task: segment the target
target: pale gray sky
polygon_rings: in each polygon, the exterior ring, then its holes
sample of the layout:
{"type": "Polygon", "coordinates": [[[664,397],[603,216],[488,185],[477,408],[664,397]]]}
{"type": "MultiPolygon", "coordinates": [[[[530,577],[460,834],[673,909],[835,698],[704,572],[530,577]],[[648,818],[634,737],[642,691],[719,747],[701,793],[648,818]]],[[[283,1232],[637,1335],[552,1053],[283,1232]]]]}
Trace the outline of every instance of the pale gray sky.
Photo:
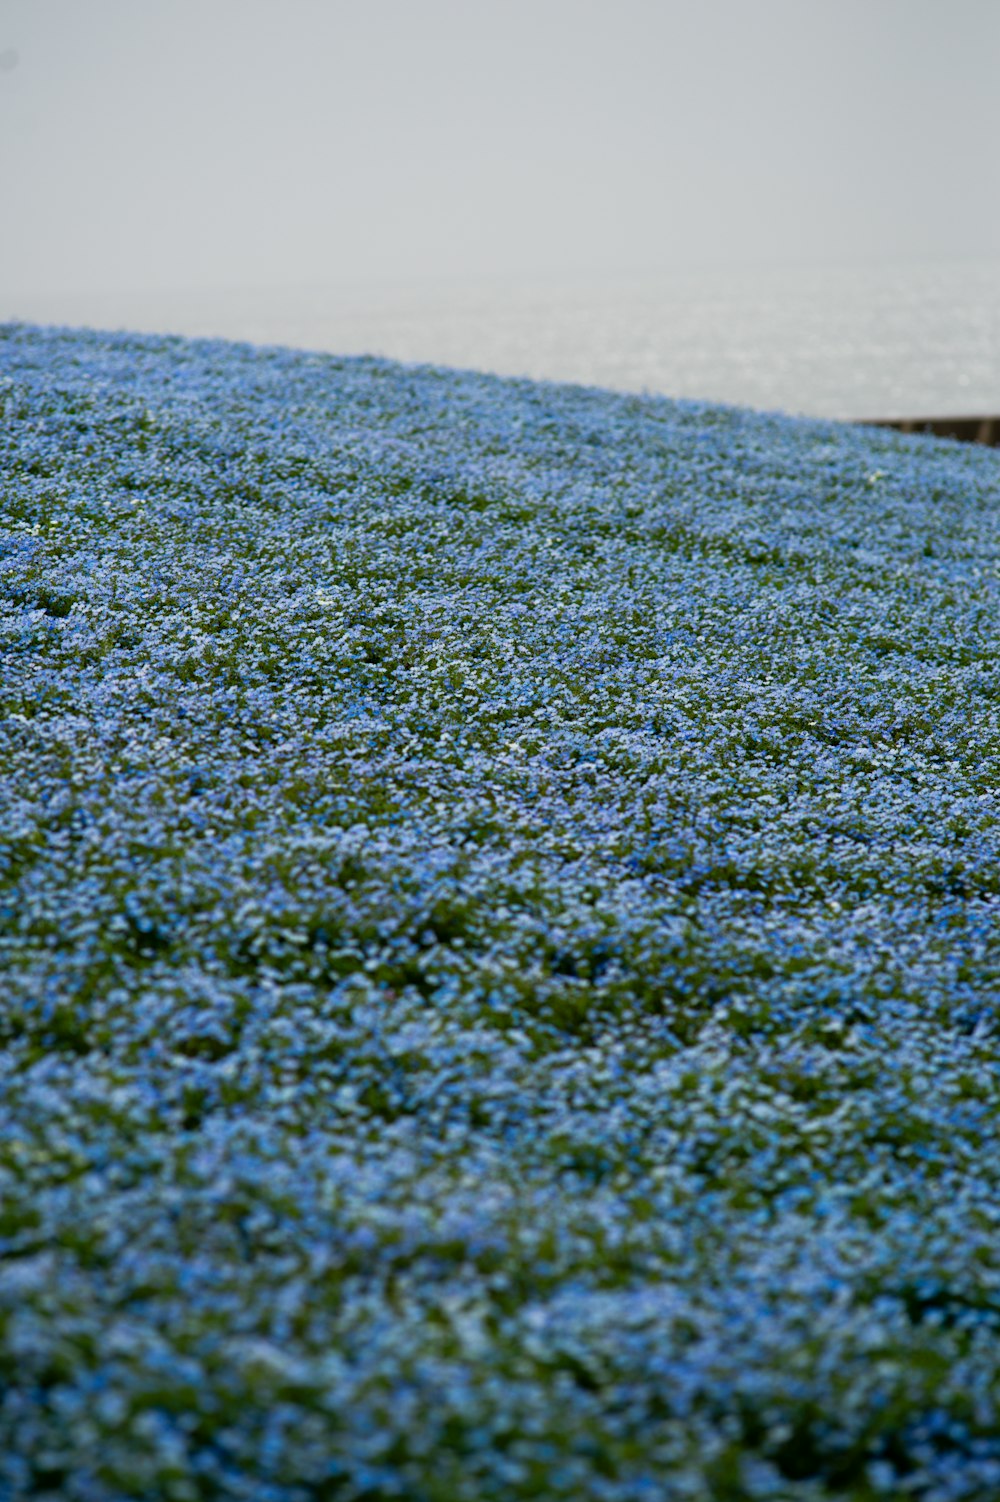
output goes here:
{"type": "Polygon", "coordinates": [[[321,283],[345,287],[374,278],[612,273],[688,266],[1000,255],[1000,197],[995,190],[995,155],[1000,133],[1000,0],[142,0],[0,0],[0,317],[13,311],[22,294],[321,283]]]}

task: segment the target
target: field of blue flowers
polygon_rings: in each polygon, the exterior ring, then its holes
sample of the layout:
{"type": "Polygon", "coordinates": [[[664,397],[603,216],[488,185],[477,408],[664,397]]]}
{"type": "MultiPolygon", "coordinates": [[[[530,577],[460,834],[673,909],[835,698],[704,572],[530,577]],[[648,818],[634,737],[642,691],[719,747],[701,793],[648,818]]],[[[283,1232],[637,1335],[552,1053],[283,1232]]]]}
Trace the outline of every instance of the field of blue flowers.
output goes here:
{"type": "Polygon", "coordinates": [[[994,451],[691,403],[271,349],[5,325],[0,337],[0,1498],[77,1502],[499,1502],[917,1498],[934,1502],[1000,1497],[1000,659],[1000,462],[994,451]]]}

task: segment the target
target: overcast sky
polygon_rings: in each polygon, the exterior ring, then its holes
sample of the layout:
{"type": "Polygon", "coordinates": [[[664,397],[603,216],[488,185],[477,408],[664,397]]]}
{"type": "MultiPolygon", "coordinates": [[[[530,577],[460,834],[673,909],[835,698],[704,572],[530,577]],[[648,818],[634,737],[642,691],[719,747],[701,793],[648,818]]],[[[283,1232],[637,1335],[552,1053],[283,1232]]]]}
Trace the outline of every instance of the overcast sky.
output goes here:
{"type": "Polygon", "coordinates": [[[141,0],[0,0],[0,289],[7,304],[23,293],[360,283],[375,278],[613,273],[714,266],[1000,255],[1000,195],[996,191],[996,145],[1000,137],[1000,0],[141,0]]]}

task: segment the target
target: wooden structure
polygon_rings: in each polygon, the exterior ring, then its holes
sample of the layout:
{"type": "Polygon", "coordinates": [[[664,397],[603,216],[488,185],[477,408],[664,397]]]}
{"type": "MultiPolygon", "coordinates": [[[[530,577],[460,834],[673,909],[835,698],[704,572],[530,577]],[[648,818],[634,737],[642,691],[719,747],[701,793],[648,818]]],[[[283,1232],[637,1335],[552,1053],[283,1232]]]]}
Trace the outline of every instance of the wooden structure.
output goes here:
{"type": "Polygon", "coordinates": [[[1000,447],[1000,415],[993,416],[945,417],[940,418],[926,417],[899,419],[858,419],[860,425],[884,427],[907,433],[925,434],[1000,447]]]}

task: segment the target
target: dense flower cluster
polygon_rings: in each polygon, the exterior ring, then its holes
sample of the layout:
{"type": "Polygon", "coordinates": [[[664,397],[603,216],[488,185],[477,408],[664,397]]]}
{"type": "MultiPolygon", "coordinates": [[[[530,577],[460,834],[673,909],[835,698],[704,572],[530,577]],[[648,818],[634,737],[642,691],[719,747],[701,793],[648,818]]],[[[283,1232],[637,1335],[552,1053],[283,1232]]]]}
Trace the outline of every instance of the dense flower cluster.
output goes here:
{"type": "Polygon", "coordinates": [[[244,1498],[251,1502],[906,1498],[944,1502],[1000,1496],[1000,1082],[998,456],[980,448],[703,405],[270,349],[8,326],[0,331],[0,1374],[0,1497],[95,1502],[244,1498]]]}

